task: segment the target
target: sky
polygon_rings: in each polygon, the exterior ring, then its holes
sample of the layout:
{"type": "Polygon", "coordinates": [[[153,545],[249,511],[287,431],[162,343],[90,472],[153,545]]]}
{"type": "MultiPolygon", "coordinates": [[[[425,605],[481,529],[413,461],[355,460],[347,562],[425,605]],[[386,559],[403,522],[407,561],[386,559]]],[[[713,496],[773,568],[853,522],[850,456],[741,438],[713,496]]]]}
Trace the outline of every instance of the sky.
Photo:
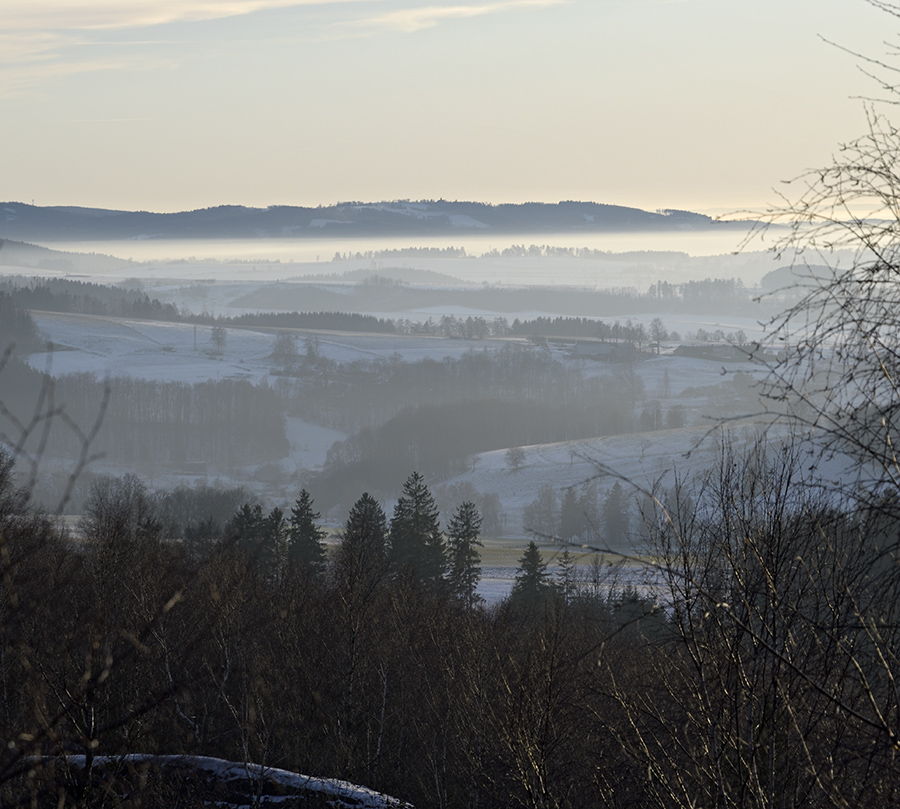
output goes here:
{"type": "Polygon", "coordinates": [[[582,200],[652,209],[679,208],[713,213],[760,208],[775,201],[784,181],[829,161],[839,145],[866,131],[865,101],[879,92],[853,52],[883,60],[900,21],[862,0],[324,0],[1,0],[0,9],[0,199],[43,205],[72,205],[130,210],[179,211],[225,204],[317,206],[352,200],[445,199],[503,202],[582,200]]]}

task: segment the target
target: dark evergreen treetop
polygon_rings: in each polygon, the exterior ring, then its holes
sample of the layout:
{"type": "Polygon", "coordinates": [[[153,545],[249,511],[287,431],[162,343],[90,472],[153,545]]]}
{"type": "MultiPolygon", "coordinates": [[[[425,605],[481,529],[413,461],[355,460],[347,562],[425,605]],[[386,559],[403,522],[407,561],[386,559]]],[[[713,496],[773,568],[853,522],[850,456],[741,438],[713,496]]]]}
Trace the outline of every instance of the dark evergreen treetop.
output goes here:
{"type": "Polygon", "coordinates": [[[381,506],[369,493],[364,493],[357,501],[350,510],[336,558],[336,578],[342,588],[356,591],[361,587],[368,589],[379,581],[385,572],[387,549],[387,518],[381,506]]]}
{"type": "Polygon", "coordinates": [[[244,503],[232,518],[226,527],[226,535],[240,545],[255,542],[261,531],[264,518],[261,505],[257,504],[244,503]]]}
{"type": "Polygon", "coordinates": [[[314,511],[312,498],[306,489],[302,489],[291,511],[289,522],[287,556],[289,565],[314,576],[319,576],[324,572],[326,561],[326,551],[323,541],[327,533],[315,523],[321,516],[319,512],[314,511]]]}
{"type": "Polygon", "coordinates": [[[555,591],[554,586],[547,571],[547,566],[535,542],[531,541],[527,547],[520,561],[510,599],[511,607],[528,612],[532,612],[542,609],[549,604],[555,591]]]}
{"type": "Polygon", "coordinates": [[[624,489],[617,480],[607,494],[602,507],[601,516],[603,537],[608,546],[613,547],[620,546],[627,539],[630,528],[629,502],[624,489]]]}
{"type": "Polygon", "coordinates": [[[483,545],[478,539],[482,518],[472,501],[466,501],[459,506],[448,526],[448,554],[449,560],[448,581],[451,593],[462,605],[469,609],[482,600],[476,591],[480,576],[480,554],[477,549],[483,545]]]}
{"type": "Polygon", "coordinates": [[[405,573],[409,572],[424,583],[434,584],[441,580],[446,568],[446,552],[439,524],[439,514],[434,498],[420,473],[414,471],[404,483],[403,492],[395,507],[390,527],[391,553],[391,563],[397,572],[405,573]]]}
{"type": "Polygon", "coordinates": [[[286,522],[282,510],[275,507],[265,516],[260,504],[244,503],[226,527],[226,533],[251,563],[259,565],[262,570],[271,575],[276,575],[280,572],[284,558],[286,535],[286,522]]]}

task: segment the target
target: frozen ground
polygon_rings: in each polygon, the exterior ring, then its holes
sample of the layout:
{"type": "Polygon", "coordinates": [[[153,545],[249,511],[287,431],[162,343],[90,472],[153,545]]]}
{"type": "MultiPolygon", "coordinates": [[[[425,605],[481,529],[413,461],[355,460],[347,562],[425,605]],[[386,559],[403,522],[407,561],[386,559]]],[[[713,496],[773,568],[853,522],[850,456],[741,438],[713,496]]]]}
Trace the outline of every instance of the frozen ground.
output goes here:
{"type": "MultiPolygon", "coordinates": [[[[36,312],[33,317],[44,338],[55,346],[52,352],[35,353],[29,361],[32,366],[57,376],[75,372],[91,372],[101,377],[128,376],[152,380],[176,380],[191,381],[228,378],[246,378],[258,382],[269,378],[275,330],[243,327],[226,329],[226,342],[221,356],[214,353],[210,327],[88,315],[36,312]]],[[[499,350],[508,340],[453,340],[439,337],[299,331],[301,353],[305,336],[314,341],[320,355],[338,362],[395,357],[409,362],[427,358],[438,360],[461,357],[466,351],[499,350]]],[[[722,363],[671,356],[672,346],[665,346],[663,356],[651,358],[635,366],[649,396],[675,396],[687,389],[720,384],[738,372],[758,371],[750,363],[722,363]]],[[[558,358],[577,365],[588,376],[621,376],[625,367],[586,360],[569,360],[566,347],[551,346],[551,352],[558,358]]],[[[729,318],[721,321],[731,329],[742,329],[750,335],[753,323],[748,319],[729,318]]],[[[695,321],[699,327],[710,319],[695,321]]]]}
{"type": "MultiPolygon", "coordinates": [[[[513,536],[526,536],[528,526],[523,523],[524,507],[534,500],[542,487],[549,484],[558,491],[593,480],[603,493],[617,481],[625,481],[628,487],[651,489],[654,485],[671,486],[676,476],[689,478],[713,468],[719,454],[722,434],[705,427],[691,427],[681,429],[549,444],[542,444],[524,447],[525,461],[516,472],[509,468],[505,450],[482,453],[473,457],[470,470],[446,483],[471,482],[478,491],[498,493],[507,519],[507,533],[513,536]]],[[[763,424],[749,424],[729,429],[727,435],[737,447],[748,446],[763,429],[763,424]]],[[[631,553],[638,549],[629,546],[609,548],[614,552],[631,553]]]]}
{"type": "Polygon", "coordinates": [[[335,429],[325,427],[294,417],[287,417],[286,422],[286,432],[291,448],[289,457],[282,462],[282,466],[286,474],[290,475],[304,470],[315,470],[321,468],[325,460],[328,449],[336,442],[347,438],[347,434],[335,429]]]}
{"type": "Polygon", "coordinates": [[[202,380],[238,377],[259,381],[268,375],[267,357],[271,352],[274,338],[269,334],[245,330],[229,330],[224,354],[220,357],[214,354],[210,327],[84,315],[39,312],[33,314],[35,322],[45,339],[54,345],[52,352],[33,354],[28,361],[33,367],[43,370],[48,368],[54,376],[77,372],[90,372],[102,377],[126,376],[158,381],[171,380],[193,382],[202,380]]]}
{"type": "MultiPolygon", "coordinates": [[[[653,567],[617,560],[611,561],[602,554],[591,554],[581,558],[575,573],[576,581],[583,581],[585,577],[592,578],[595,572],[591,569],[594,561],[597,565],[597,582],[604,592],[614,594],[628,588],[650,596],[664,595],[660,577],[653,567]]],[[[488,605],[497,604],[509,596],[514,585],[517,567],[509,566],[482,566],[477,592],[488,605]]],[[[559,581],[560,574],[558,561],[563,551],[562,546],[540,546],[541,556],[547,565],[547,572],[553,581],[559,581]]],[[[570,553],[577,553],[577,549],[571,549],[570,553]]]]}
{"type": "MultiPolygon", "coordinates": [[[[211,337],[213,327],[86,315],[36,312],[33,317],[44,338],[54,344],[53,352],[33,354],[28,361],[34,368],[48,369],[56,376],[77,372],[90,372],[102,377],[128,376],[152,380],[174,380],[193,381],[228,378],[246,378],[258,382],[268,378],[272,363],[271,355],[275,340],[275,330],[248,328],[227,328],[225,346],[221,355],[215,354],[211,337]]],[[[499,345],[491,341],[452,340],[432,337],[323,332],[309,332],[321,356],[343,363],[397,356],[406,361],[428,358],[458,357],[470,350],[499,345]]],[[[308,332],[297,332],[301,338],[308,332]]],[[[303,350],[302,341],[297,348],[303,350]]]]}
{"type": "MultiPolygon", "coordinates": [[[[102,377],[129,376],[158,381],[173,380],[191,382],[208,379],[240,378],[277,385],[278,377],[271,375],[274,335],[262,329],[228,328],[222,356],[212,354],[211,327],[84,315],[36,313],[34,318],[45,337],[55,345],[52,352],[32,355],[29,362],[38,369],[49,369],[55,375],[86,371],[102,377]]],[[[508,517],[508,533],[523,537],[522,510],[547,482],[559,489],[597,476],[597,463],[608,465],[624,477],[645,482],[677,468],[688,470],[708,464],[708,457],[695,447],[705,433],[705,427],[525,448],[526,462],[522,470],[511,474],[506,468],[504,450],[473,457],[472,469],[456,481],[469,480],[482,492],[497,492],[508,517]]],[[[738,374],[759,373],[759,369],[748,363],[725,364],[664,354],[631,366],[602,364],[589,360],[571,360],[561,345],[550,349],[557,358],[579,366],[585,375],[609,377],[611,384],[630,384],[629,376],[637,376],[647,398],[658,398],[665,410],[680,405],[690,423],[702,417],[719,390],[726,394],[738,374]]],[[[457,357],[470,350],[500,350],[505,340],[464,341],[441,338],[324,333],[310,334],[322,355],[339,362],[379,358],[396,358],[405,361],[457,357]]],[[[286,423],[291,450],[287,457],[274,460],[288,478],[302,470],[320,469],[330,446],[346,434],[292,417],[286,423]]],[[[729,325],[748,330],[750,323],[732,320],[729,325]]]]}

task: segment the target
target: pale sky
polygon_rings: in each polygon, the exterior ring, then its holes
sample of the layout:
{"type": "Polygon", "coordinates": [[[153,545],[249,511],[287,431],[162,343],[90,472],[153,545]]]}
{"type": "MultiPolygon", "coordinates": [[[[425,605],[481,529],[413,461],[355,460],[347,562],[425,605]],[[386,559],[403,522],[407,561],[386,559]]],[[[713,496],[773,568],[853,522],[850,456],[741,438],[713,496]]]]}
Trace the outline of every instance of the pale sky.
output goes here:
{"type": "Polygon", "coordinates": [[[646,208],[683,208],[710,212],[766,205],[782,181],[829,160],[839,144],[865,131],[862,96],[875,95],[878,87],[858,69],[859,60],[822,39],[883,59],[900,21],[859,0],[284,0],[0,0],[0,200],[170,212],[230,203],[257,206],[436,198],[493,202],[584,200],[646,208]]]}

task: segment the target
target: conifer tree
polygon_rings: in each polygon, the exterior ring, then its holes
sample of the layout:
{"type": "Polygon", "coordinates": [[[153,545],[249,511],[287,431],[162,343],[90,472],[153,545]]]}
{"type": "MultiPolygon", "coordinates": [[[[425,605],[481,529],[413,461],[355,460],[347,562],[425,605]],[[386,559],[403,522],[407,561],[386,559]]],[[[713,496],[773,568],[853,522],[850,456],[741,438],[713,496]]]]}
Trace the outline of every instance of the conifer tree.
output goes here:
{"type": "Polygon", "coordinates": [[[256,555],[262,568],[269,574],[275,576],[280,576],[285,558],[287,535],[287,523],[283,511],[275,506],[264,519],[261,528],[261,534],[256,555]]]}
{"type": "Polygon", "coordinates": [[[451,594],[467,609],[471,609],[482,599],[477,595],[476,590],[480,576],[480,552],[476,549],[483,546],[478,539],[482,518],[474,504],[467,500],[459,506],[448,526],[448,549],[449,563],[448,580],[451,594]]]}
{"type": "Polygon", "coordinates": [[[403,492],[394,509],[390,527],[391,563],[396,571],[402,573],[410,572],[422,583],[435,584],[441,580],[446,569],[446,551],[439,525],[439,514],[434,499],[419,472],[413,472],[404,483],[403,492]]]}
{"type": "Polygon", "coordinates": [[[283,512],[275,506],[267,515],[263,514],[261,505],[257,504],[244,503],[226,526],[226,534],[243,553],[247,560],[258,565],[268,574],[276,575],[280,573],[284,559],[287,527],[283,512]]]}
{"type": "Polygon", "coordinates": [[[582,507],[574,487],[569,487],[565,491],[560,508],[558,535],[563,541],[570,541],[578,538],[582,531],[584,520],[582,507]]]}
{"type": "Polygon", "coordinates": [[[517,609],[521,609],[528,612],[534,612],[548,605],[555,591],[547,572],[547,566],[535,542],[531,541],[521,559],[513,587],[510,600],[512,606],[517,609]]]}
{"type": "Polygon", "coordinates": [[[569,604],[572,600],[576,590],[576,581],[575,560],[566,548],[560,556],[558,564],[558,588],[564,603],[569,604]]]}
{"type": "Polygon", "coordinates": [[[287,555],[289,564],[297,569],[316,577],[321,576],[324,571],[326,562],[326,551],[323,541],[327,533],[316,524],[321,515],[313,510],[313,501],[307,489],[302,489],[291,511],[288,532],[288,548],[287,555]]]}
{"type": "Polygon", "coordinates": [[[630,526],[630,520],[629,509],[625,491],[617,480],[604,499],[601,516],[602,522],[603,536],[608,546],[612,547],[621,546],[627,538],[630,526]]]}
{"type": "Polygon", "coordinates": [[[231,519],[226,527],[226,535],[242,550],[250,556],[255,555],[255,549],[259,542],[263,531],[264,518],[261,505],[257,504],[244,503],[231,519]]]}
{"type": "Polygon", "coordinates": [[[354,505],[350,511],[338,550],[335,564],[337,584],[345,590],[359,591],[361,589],[368,590],[375,586],[384,574],[386,557],[387,539],[387,523],[386,516],[380,504],[368,493],[364,493],[354,505]]]}

